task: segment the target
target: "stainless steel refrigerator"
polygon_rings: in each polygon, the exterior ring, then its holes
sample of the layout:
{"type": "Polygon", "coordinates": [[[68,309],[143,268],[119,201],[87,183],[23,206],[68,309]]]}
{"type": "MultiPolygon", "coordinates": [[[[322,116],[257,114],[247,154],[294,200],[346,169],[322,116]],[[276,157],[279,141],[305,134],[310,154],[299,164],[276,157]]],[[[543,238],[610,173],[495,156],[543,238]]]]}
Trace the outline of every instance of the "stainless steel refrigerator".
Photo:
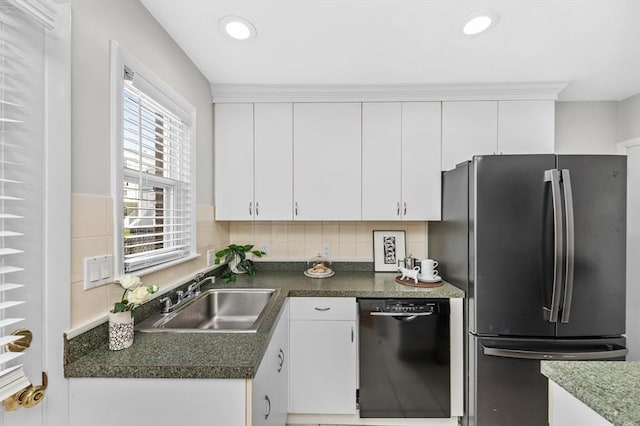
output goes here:
{"type": "Polygon", "coordinates": [[[476,426],[529,425],[536,426],[547,425],[548,397],[547,379],[540,374],[540,360],[550,359],[569,360],[623,359],[627,351],[625,346],[626,230],[626,156],[548,155],[501,155],[477,156],[442,175],[442,221],[429,223],[429,256],[439,261],[440,276],[466,291],[465,313],[466,339],[465,358],[465,416],[463,424],[476,426]]]}

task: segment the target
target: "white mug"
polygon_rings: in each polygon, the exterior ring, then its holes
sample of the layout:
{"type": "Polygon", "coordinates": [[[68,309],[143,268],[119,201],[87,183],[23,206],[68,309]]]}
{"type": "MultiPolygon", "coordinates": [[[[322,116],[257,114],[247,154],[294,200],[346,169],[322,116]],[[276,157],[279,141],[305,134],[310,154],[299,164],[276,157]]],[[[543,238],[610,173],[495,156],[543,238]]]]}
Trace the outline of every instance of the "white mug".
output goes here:
{"type": "Polygon", "coordinates": [[[421,261],[420,274],[420,278],[428,279],[432,279],[438,276],[438,271],[435,269],[438,265],[438,261],[431,259],[423,259],[421,261]]]}

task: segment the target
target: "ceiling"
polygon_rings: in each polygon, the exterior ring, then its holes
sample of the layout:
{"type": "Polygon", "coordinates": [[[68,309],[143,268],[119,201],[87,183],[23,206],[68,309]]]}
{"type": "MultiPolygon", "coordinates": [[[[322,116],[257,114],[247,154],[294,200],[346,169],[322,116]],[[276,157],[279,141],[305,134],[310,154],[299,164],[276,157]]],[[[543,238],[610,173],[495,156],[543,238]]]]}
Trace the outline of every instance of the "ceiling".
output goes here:
{"type": "Polygon", "coordinates": [[[142,0],[143,4],[182,48],[212,84],[291,85],[453,85],[460,84],[566,82],[570,83],[559,95],[559,100],[621,100],[640,92],[640,0],[504,0],[500,1],[460,0],[142,0]],[[257,30],[257,38],[246,43],[226,38],[218,29],[218,20],[227,15],[241,16],[252,22],[257,30]],[[471,37],[462,35],[459,27],[464,18],[483,10],[493,10],[501,16],[498,25],[486,33],[471,37]]]}

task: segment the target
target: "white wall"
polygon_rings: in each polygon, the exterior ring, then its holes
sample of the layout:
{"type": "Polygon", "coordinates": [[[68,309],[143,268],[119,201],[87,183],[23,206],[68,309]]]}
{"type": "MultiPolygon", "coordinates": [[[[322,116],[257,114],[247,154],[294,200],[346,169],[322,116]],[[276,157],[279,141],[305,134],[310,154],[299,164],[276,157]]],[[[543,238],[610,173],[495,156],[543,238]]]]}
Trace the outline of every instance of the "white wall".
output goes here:
{"type": "Polygon", "coordinates": [[[109,41],[114,40],[134,55],[188,101],[197,108],[197,204],[213,204],[213,109],[209,83],[186,55],[139,2],[132,0],[72,0],[72,193],[110,195],[110,173],[109,96],[110,92],[109,41]]]}
{"type": "Polygon", "coordinates": [[[556,152],[560,154],[578,154],[582,153],[597,154],[615,154],[618,140],[618,117],[619,101],[598,101],[596,102],[556,102],[556,127],[555,138],[556,152]]]}
{"type": "Polygon", "coordinates": [[[630,144],[628,151],[621,145],[621,153],[626,151],[628,156],[628,188],[627,233],[627,304],[626,308],[627,344],[629,351],[628,360],[640,361],[640,266],[638,262],[640,255],[640,93],[620,102],[619,125],[618,141],[630,144]],[[638,140],[633,142],[633,138],[638,140]]]}
{"type": "Polygon", "coordinates": [[[635,138],[640,138],[640,94],[628,98],[620,102],[619,115],[619,123],[618,140],[623,141],[635,138]]]}

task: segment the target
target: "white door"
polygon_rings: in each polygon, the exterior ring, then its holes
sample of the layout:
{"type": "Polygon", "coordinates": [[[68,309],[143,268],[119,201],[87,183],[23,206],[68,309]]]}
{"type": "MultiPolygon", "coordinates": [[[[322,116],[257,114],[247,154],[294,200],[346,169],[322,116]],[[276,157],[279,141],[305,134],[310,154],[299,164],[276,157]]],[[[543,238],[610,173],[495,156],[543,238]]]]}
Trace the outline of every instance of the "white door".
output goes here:
{"type": "MultiPolygon", "coordinates": [[[[43,371],[48,374],[49,382],[46,395],[40,404],[32,408],[19,408],[14,411],[0,410],[0,425],[66,424],[68,420],[68,398],[67,383],[63,376],[63,331],[69,327],[70,203],[70,105],[69,101],[70,7],[42,1],[44,13],[33,16],[18,2],[15,8],[2,8],[3,36],[17,28],[11,39],[18,50],[3,49],[2,55],[18,54],[20,61],[11,61],[20,68],[0,67],[3,78],[13,70],[19,72],[19,78],[12,79],[12,90],[3,90],[2,118],[17,119],[19,123],[9,123],[4,119],[1,133],[3,214],[18,216],[2,220],[2,246],[16,248],[23,253],[2,253],[2,301],[22,300],[26,303],[3,310],[3,317],[22,317],[23,321],[3,327],[3,334],[10,334],[17,329],[25,328],[33,332],[33,341],[22,357],[6,363],[3,368],[23,363],[26,375],[33,385],[42,385],[43,371]],[[24,285],[13,290],[13,284],[24,285]],[[6,101],[21,105],[16,107],[6,101]]],[[[3,58],[2,65],[10,63],[3,58]]],[[[11,354],[3,348],[3,354],[11,354]]]]}
{"type": "Polygon", "coordinates": [[[466,101],[464,102],[443,102],[442,107],[442,170],[449,170],[455,168],[455,165],[463,161],[468,161],[475,155],[494,154],[497,150],[497,101],[466,101]]]}
{"type": "Polygon", "coordinates": [[[498,152],[502,154],[537,154],[554,152],[555,128],[555,100],[543,100],[539,101],[498,101],[498,152]]]}
{"type": "Polygon", "coordinates": [[[294,220],[361,220],[361,103],[295,103],[294,108],[294,220]]]}
{"type": "Polygon", "coordinates": [[[402,107],[402,213],[403,220],[440,220],[441,214],[441,102],[403,102],[402,107]]]}
{"type": "Polygon", "coordinates": [[[638,262],[640,255],[640,144],[627,149],[628,163],[627,210],[627,299],[626,303],[627,345],[629,352],[626,360],[633,361],[640,361],[640,308],[640,284],[640,266],[638,262]]]}
{"type": "Polygon", "coordinates": [[[354,414],[356,409],[356,385],[357,372],[355,326],[356,321],[302,321],[292,320],[290,324],[290,380],[289,411],[294,413],[331,414],[354,414]]]}
{"type": "Polygon", "coordinates": [[[215,154],[215,212],[217,220],[252,220],[254,216],[253,192],[254,154],[254,115],[253,104],[249,103],[239,104],[215,104],[215,134],[214,138],[215,154]]]}
{"type": "Polygon", "coordinates": [[[377,103],[367,103],[362,104],[362,220],[401,220],[401,215],[402,133],[402,116],[401,103],[397,102],[377,103]]]}
{"type": "Polygon", "coordinates": [[[254,202],[255,220],[292,220],[293,214],[293,119],[292,103],[256,103],[254,107],[254,202]]]}

